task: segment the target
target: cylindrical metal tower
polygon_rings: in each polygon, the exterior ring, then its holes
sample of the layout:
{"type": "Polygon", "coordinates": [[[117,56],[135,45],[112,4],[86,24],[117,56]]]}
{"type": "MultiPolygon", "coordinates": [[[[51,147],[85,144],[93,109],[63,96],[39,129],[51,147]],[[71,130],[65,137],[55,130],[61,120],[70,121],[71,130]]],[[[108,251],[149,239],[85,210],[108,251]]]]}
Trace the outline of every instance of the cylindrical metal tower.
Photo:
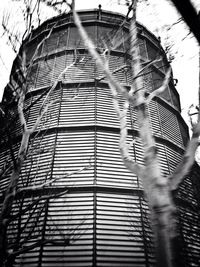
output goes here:
{"type": "MultiPolygon", "coordinates": [[[[8,231],[10,251],[16,254],[14,266],[44,267],[55,266],[133,266],[138,267],[155,265],[151,233],[148,216],[148,208],[144,199],[142,186],[138,178],[130,173],[123,164],[118,148],[119,136],[119,123],[112,105],[112,100],[107,80],[85,48],[73,23],[72,13],[70,13],[48,20],[36,29],[26,41],[24,47],[29,65],[38,44],[53,28],[51,35],[44,43],[34,59],[34,63],[31,67],[27,83],[29,90],[26,96],[25,107],[28,126],[31,127],[35,121],[46,92],[65,68],[69,67],[48,100],[53,102],[38,128],[31,138],[28,155],[21,174],[18,188],[35,186],[35,190],[28,190],[24,193],[18,194],[13,207],[13,216],[19,211],[21,215],[11,220],[8,231]]],[[[179,96],[171,79],[168,88],[161,96],[150,102],[149,111],[152,132],[155,138],[162,171],[166,175],[172,172],[180,160],[188,139],[187,127],[180,114],[179,96]]],[[[131,82],[131,71],[128,30],[129,24],[122,15],[100,10],[92,10],[79,13],[85,28],[100,53],[105,46],[111,47],[109,65],[117,80],[129,89],[131,82]]],[[[159,41],[144,27],[138,24],[139,45],[142,63],[161,56],[161,60],[152,66],[144,73],[144,85],[149,93],[160,86],[169,63],[159,41]]],[[[197,221],[196,202],[189,176],[176,196],[182,220],[180,232],[185,245],[193,256],[191,260],[186,257],[186,248],[182,252],[190,266],[199,259],[191,247],[192,242],[186,238],[187,234],[183,222],[187,222],[187,212],[193,213],[195,230],[199,227],[197,221]],[[196,207],[191,211],[190,205],[196,207]]],[[[134,109],[131,106],[128,114],[128,141],[136,140],[131,148],[131,155],[138,162],[143,164],[143,153],[134,109]]],[[[10,141],[6,136],[1,142],[0,163],[2,167],[11,162],[10,141]]],[[[19,147],[21,128],[17,120],[11,132],[12,140],[12,149],[16,154],[19,147]]],[[[10,167],[0,182],[3,193],[9,182],[10,167]]],[[[12,112],[16,114],[15,107],[12,112]]]]}

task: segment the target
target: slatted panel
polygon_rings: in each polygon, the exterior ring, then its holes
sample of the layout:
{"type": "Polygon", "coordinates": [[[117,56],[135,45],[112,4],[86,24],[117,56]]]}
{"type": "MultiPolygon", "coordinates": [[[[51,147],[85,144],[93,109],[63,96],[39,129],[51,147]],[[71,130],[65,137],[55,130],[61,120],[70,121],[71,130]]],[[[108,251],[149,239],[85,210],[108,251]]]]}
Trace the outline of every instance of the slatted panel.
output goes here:
{"type": "MultiPolygon", "coordinates": [[[[22,130],[21,123],[19,119],[17,108],[17,106],[14,106],[13,108],[9,110],[8,115],[8,116],[7,120],[8,124],[7,126],[9,130],[5,129],[7,131],[3,134],[5,134],[5,139],[4,141],[8,140],[8,138],[7,134],[10,134],[12,137],[13,138],[22,134],[22,130]]],[[[25,118],[27,118],[27,114],[25,112],[25,118]]],[[[25,105],[26,107],[26,104],[25,105]]]]}
{"type": "Polygon", "coordinates": [[[157,143],[157,145],[156,143],[157,153],[159,165],[161,169],[162,174],[165,176],[167,176],[168,175],[170,171],[169,170],[168,164],[167,157],[165,149],[165,145],[157,143]]]}
{"type": "Polygon", "coordinates": [[[198,211],[197,209],[193,210],[188,207],[179,206],[178,209],[179,214],[180,218],[182,234],[184,239],[184,246],[187,254],[186,256],[187,262],[187,266],[190,266],[199,267],[199,262],[200,248],[199,243],[200,245],[200,234],[199,236],[200,231],[200,227],[199,220],[198,211]]]}
{"type": "MultiPolygon", "coordinates": [[[[97,157],[97,185],[104,185],[122,187],[138,187],[136,176],[129,171],[124,165],[122,161],[121,156],[119,150],[119,134],[114,133],[102,132],[98,131],[97,134],[97,149],[96,153],[97,157]]],[[[134,160],[134,152],[130,148],[130,152],[134,160]]],[[[128,137],[128,142],[131,142],[132,138],[128,137]]]]}
{"type": "Polygon", "coordinates": [[[63,89],[63,93],[61,107],[59,125],[62,126],[69,126],[94,125],[95,119],[95,108],[94,110],[95,103],[95,97],[94,88],[79,88],[79,86],[72,88],[65,88],[63,89]]]}
{"type": "MultiPolygon", "coordinates": [[[[131,74],[129,66],[130,66],[130,62],[128,62],[126,63],[124,57],[121,56],[111,55],[109,57],[109,68],[111,73],[113,73],[113,76],[115,79],[117,81],[124,84],[130,84],[131,82],[131,74]],[[125,65],[126,64],[127,64],[127,67],[125,67],[119,71],[115,71],[119,68],[125,65]]],[[[104,72],[103,71],[98,65],[97,67],[97,77],[103,81],[107,81],[107,79],[104,72]]],[[[102,55],[102,59],[104,59],[102,55]]]]}
{"type": "Polygon", "coordinates": [[[98,26],[98,47],[104,48],[105,50],[106,46],[113,50],[124,51],[124,45],[123,34],[122,29],[115,29],[107,27],[98,26]]]}
{"type": "MultiPolygon", "coordinates": [[[[25,249],[33,245],[38,244],[35,248],[31,249],[31,248],[27,251],[17,256],[15,262],[14,266],[18,267],[19,266],[25,266],[38,267],[38,262],[40,251],[40,241],[42,241],[42,232],[44,225],[44,215],[46,207],[46,201],[40,200],[37,204],[31,207],[25,214],[21,214],[17,219],[11,222],[8,228],[8,238],[10,249],[11,251],[15,245],[17,249],[25,249]]],[[[23,210],[32,204],[35,200],[40,197],[35,197],[37,198],[22,199],[22,206],[20,202],[14,202],[13,209],[13,215],[19,212],[20,208],[23,210]]]]}
{"type": "Polygon", "coordinates": [[[98,193],[97,196],[97,257],[98,266],[132,266],[139,267],[146,266],[145,262],[144,243],[142,233],[142,229],[140,209],[138,205],[139,199],[137,196],[126,196],[126,195],[98,193]]]}
{"type": "Polygon", "coordinates": [[[53,73],[52,82],[55,82],[59,75],[62,73],[66,66],[66,53],[62,53],[61,55],[57,55],[55,58],[54,69],[53,73]]]}
{"type": "Polygon", "coordinates": [[[52,240],[53,244],[48,244],[44,246],[43,250],[42,267],[59,266],[61,267],[66,266],[87,266],[92,266],[93,230],[93,197],[92,193],[82,193],[78,194],[76,193],[74,194],[67,194],[63,196],[50,201],[49,206],[48,213],[48,217],[46,225],[45,239],[52,240]]]}
{"type": "Polygon", "coordinates": [[[138,130],[138,126],[137,113],[135,107],[134,108],[131,104],[129,108],[130,112],[131,126],[132,129],[138,130]]]}
{"type": "MultiPolygon", "coordinates": [[[[111,72],[113,72],[118,68],[124,65],[125,64],[124,59],[124,57],[111,55],[109,58],[109,67],[111,72]]],[[[122,70],[118,71],[119,72],[113,74],[113,75],[117,81],[119,81],[121,83],[126,83],[126,76],[124,70],[122,70]]]]}
{"type": "Polygon", "coordinates": [[[151,227],[151,217],[148,205],[146,200],[142,197],[140,197],[140,204],[141,214],[141,218],[143,229],[143,235],[145,248],[146,256],[146,265],[149,266],[154,267],[156,264],[154,243],[153,242],[154,239],[153,234],[151,227]]]}
{"type": "Polygon", "coordinates": [[[45,86],[49,86],[51,83],[52,76],[52,72],[54,67],[54,58],[50,58],[46,60],[42,60],[39,62],[39,66],[37,79],[36,84],[36,88],[44,87],[45,86]]]}
{"type": "Polygon", "coordinates": [[[158,107],[160,119],[160,121],[162,129],[163,137],[167,138],[172,141],[179,145],[183,146],[183,142],[178,123],[177,118],[174,113],[173,113],[169,110],[160,104],[158,102],[158,107]],[[172,130],[173,128],[173,132],[172,130]]]}
{"type": "Polygon", "coordinates": [[[26,59],[27,65],[32,59],[33,61],[32,57],[35,55],[34,59],[36,59],[36,57],[40,56],[42,48],[42,46],[41,44],[39,48],[37,48],[38,45],[41,41],[42,40],[37,39],[36,41],[32,42],[26,47],[27,49],[26,55],[26,59]],[[36,50],[36,48],[37,49],[37,53],[36,50]]]}
{"type": "Polygon", "coordinates": [[[130,54],[130,36],[128,31],[123,31],[124,42],[125,52],[130,54]]]}
{"type": "Polygon", "coordinates": [[[146,41],[143,39],[139,39],[139,50],[141,58],[146,61],[147,60],[147,56],[146,41]]]}
{"type": "Polygon", "coordinates": [[[136,161],[142,165],[144,164],[144,157],[143,144],[140,138],[138,137],[135,138],[135,143],[133,144],[133,148],[135,152],[136,157],[136,161]]]}
{"type": "MultiPolygon", "coordinates": [[[[9,184],[10,180],[10,174],[11,176],[13,162],[12,162],[10,150],[6,148],[2,149],[1,147],[0,156],[0,189],[1,187],[0,195],[2,196],[6,189],[9,184]]],[[[15,157],[17,153],[17,147],[13,148],[14,153],[15,151],[15,157]]]]}
{"type": "Polygon", "coordinates": [[[57,48],[60,49],[62,48],[65,49],[67,45],[68,35],[69,31],[68,29],[64,30],[62,29],[59,33],[59,39],[57,48]]]}
{"type": "Polygon", "coordinates": [[[56,147],[55,158],[54,163],[53,176],[57,180],[52,185],[67,186],[73,186],[93,184],[94,174],[94,133],[89,131],[80,131],[76,132],[62,132],[58,134],[56,147]],[[82,170],[80,169],[91,166],[89,168],[82,170]]]}
{"type": "Polygon", "coordinates": [[[182,155],[174,150],[168,147],[166,147],[166,151],[168,160],[168,165],[171,173],[173,173],[174,170],[178,164],[181,160],[182,159],[182,155]]]}
{"type": "Polygon", "coordinates": [[[149,104],[148,108],[150,117],[149,117],[151,128],[153,135],[160,136],[162,134],[161,131],[161,127],[160,123],[158,110],[157,103],[157,102],[152,100],[149,104]]]}
{"type": "MultiPolygon", "coordinates": [[[[149,42],[146,43],[146,44],[148,55],[149,60],[155,60],[157,58],[161,57],[161,55],[158,48],[157,48],[149,42]]],[[[155,64],[157,68],[163,71],[164,71],[163,65],[164,65],[163,61],[161,60],[155,63],[155,64]]]]}
{"type": "MultiPolygon", "coordinates": [[[[106,75],[105,74],[102,68],[100,68],[96,63],[96,74],[97,78],[104,82],[107,81],[106,75]]],[[[101,53],[100,57],[103,61],[104,59],[104,58],[101,53]]]]}
{"type": "Polygon", "coordinates": [[[198,200],[197,202],[194,186],[195,186],[192,181],[193,177],[190,176],[192,175],[187,175],[184,179],[182,183],[179,186],[177,191],[176,196],[177,197],[182,200],[186,201],[193,204],[195,206],[199,205],[198,204],[198,200]]]}
{"type": "MultiPolygon", "coordinates": [[[[55,89],[53,93],[49,96],[45,106],[48,105],[48,108],[46,112],[43,116],[39,125],[37,128],[37,130],[47,129],[58,125],[59,113],[60,107],[61,89],[55,89]]],[[[43,103],[45,96],[45,95],[41,97],[39,94],[32,97],[32,106],[29,111],[28,120],[28,127],[31,128],[35,123],[39,115],[40,108],[43,103]]]]}
{"type": "MultiPolygon", "coordinates": [[[[78,32],[77,28],[71,27],[70,29],[68,43],[68,48],[74,48],[72,49],[79,48],[84,48],[85,46],[83,41],[78,32]]],[[[94,26],[88,26],[84,27],[89,36],[94,42],[96,45],[96,35],[95,30],[96,32],[96,27],[94,26]]]]}
{"type": "MultiPolygon", "coordinates": [[[[119,120],[117,116],[116,112],[114,108],[111,95],[110,88],[98,88],[97,91],[97,101],[96,105],[97,111],[96,118],[97,120],[97,124],[100,125],[112,127],[119,127],[119,120]]],[[[131,122],[130,115],[130,111],[128,111],[127,116],[127,127],[130,128],[132,127],[131,122]]],[[[120,94],[118,97],[121,110],[123,109],[123,106],[124,102],[120,94]]]]}
{"type": "Polygon", "coordinates": [[[66,66],[70,66],[64,75],[64,80],[65,82],[78,81],[84,81],[90,79],[94,79],[95,71],[95,62],[93,58],[88,54],[80,54],[81,53],[77,54],[77,56],[73,54],[67,54],[67,57],[66,66]]]}
{"type": "Polygon", "coordinates": [[[51,52],[57,48],[57,44],[59,39],[59,32],[52,32],[49,38],[44,41],[42,53],[43,53],[47,54],[51,52]]]}
{"type": "Polygon", "coordinates": [[[34,185],[38,186],[44,183],[49,180],[51,176],[51,172],[53,161],[54,148],[56,135],[55,133],[51,133],[53,134],[46,135],[42,135],[31,140],[30,140],[28,153],[25,161],[22,167],[20,178],[18,183],[18,187],[25,187],[34,185]]]}
{"type": "Polygon", "coordinates": [[[154,89],[154,87],[152,79],[152,68],[150,67],[148,68],[142,72],[143,76],[142,74],[143,82],[143,88],[148,92],[152,92],[154,89]]]}
{"type": "Polygon", "coordinates": [[[35,84],[37,76],[38,64],[36,63],[34,64],[30,67],[30,68],[28,72],[27,81],[28,86],[28,90],[32,91],[33,89],[34,91],[35,85],[35,84]]]}
{"type": "Polygon", "coordinates": [[[132,85],[133,83],[133,78],[131,66],[131,62],[130,60],[125,58],[125,64],[127,65],[125,69],[123,70],[124,72],[125,77],[126,81],[127,86],[128,85],[132,85]]]}
{"type": "MultiPolygon", "coordinates": [[[[162,75],[155,71],[152,71],[152,75],[153,81],[154,90],[158,89],[162,84],[164,79],[164,77],[162,75]]],[[[171,103],[172,103],[170,95],[168,85],[167,87],[159,96],[164,98],[167,101],[171,103]]]]}

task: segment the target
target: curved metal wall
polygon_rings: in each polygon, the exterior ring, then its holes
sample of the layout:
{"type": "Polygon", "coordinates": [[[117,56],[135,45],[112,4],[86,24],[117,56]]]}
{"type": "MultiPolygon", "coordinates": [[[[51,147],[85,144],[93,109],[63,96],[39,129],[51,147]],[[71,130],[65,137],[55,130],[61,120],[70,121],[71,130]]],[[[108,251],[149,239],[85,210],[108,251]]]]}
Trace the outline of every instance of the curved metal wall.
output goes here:
{"type": "MultiPolygon", "coordinates": [[[[52,178],[52,183],[42,189],[28,192],[19,196],[14,205],[13,213],[29,205],[33,208],[10,223],[9,230],[10,235],[9,246],[15,251],[23,247],[23,253],[17,254],[14,266],[149,266],[154,266],[154,260],[152,242],[152,235],[149,224],[147,204],[144,199],[142,186],[139,180],[125,168],[121,159],[118,147],[119,137],[119,123],[112,105],[112,98],[104,75],[87,52],[72,22],[71,14],[49,20],[33,32],[26,45],[27,57],[27,64],[31,59],[38,43],[48,32],[52,25],[55,27],[49,39],[46,40],[39,52],[30,71],[28,80],[29,92],[26,98],[26,116],[29,128],[33,125],[44,97],[44,92],[56,80],[60,73],[76,59],[76,63],[65,73],[49,100],[53,102],[43,119],[37,132],[32,136],[29,148],[30,152],[23,167],[18,187],[37,186],[52,178]],[[85,167],[83,171],[75,171],[85,167]],[[31,206],[34,201],[35,205],[31,206]]],[[[164,94],[151,102],[149,106],[149,113],[152,132],[155,137],[162,171],[166,175],[172,172],[180,160],[188,137],[187,128],[179,113],[180,109],[179,98],[172,81],[164,94]]],[[[127,51],[129,41],[128,37],[127,22],[121,29],[119,25],[125,18],[120,15],[97,10],[79,13],[87,31],[100,51],[105,43],[116,48],[111,51],[109,64],[112,71],[124,64],[128,65],[113,75],[128,88],[131,82],[130,56],[127,51]]],[[[168,64],[164,53],[157,39],[142,26],[138,24],[139,30],[139,44],[142,62],[159,56],[163,59],[144,73],[144,85],[150,93],[160,85],[168,64]]],[[[143,164],[143,153],[134,109],[130,107],[128,114],[128,141],[137,140],[131,148],[131,154],[135,160],[143,164]]],[[[5,137],[1,144],[0,161],[1,167],[12,160],[7,146],[5,137]]],[[[18,121],[11,131],[15,141],[12,149],[16,152],[19,145],[20,127],[18,121]]],[[[9,170],[0,181],[1,186],[4,191],[9,180],[9,170]]]]}

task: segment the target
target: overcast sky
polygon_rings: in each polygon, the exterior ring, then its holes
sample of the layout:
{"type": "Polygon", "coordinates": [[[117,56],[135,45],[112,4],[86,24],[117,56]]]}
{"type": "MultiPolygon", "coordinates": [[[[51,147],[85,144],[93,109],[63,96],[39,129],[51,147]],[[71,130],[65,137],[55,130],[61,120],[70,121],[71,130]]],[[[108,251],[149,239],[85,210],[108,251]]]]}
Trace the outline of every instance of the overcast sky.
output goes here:
{"type": "MultiPolygon", "coordinates": [[[[161,37],[161,43],[164,47],[167,42],[174,43],[172,51],[175,57],[172,64],[174,76],[174,78],[178,79],[178,84],[176,87],[180,95],[184,118],[186,118],[188,107],[193,103],[197,104],[198,94],[198,47],[194,37],[189,36],[185,38],[188,32],[184,24],[180,23],[172,27],[170,31],[167,29],[174,23],[175,23],[180,16],[172,5],[169,4],[167,0],[148,0],[138,6],[137,20],[140,22],[156,35],[161,37]]],[[[15,54],[13,52],[8,42],[6,35],[2,36],[3,32],[1,25],[0,28],[0,77],[1,81],[0,86],[0,97],[6,84],[8,81],[9,74],[15,54]]],[[[124,4],[126,0],[76,0],[76,9],[84,9],[97,8],[100,3],[103,9],[113,11],[120,13],[126,14],[127,8],[124,4]]],[[[18,1],[14,2],[11,0],[0,0],[0,17],[1,21],[5,11],[10,14],[10,22],[13,27],[23,30],[22,16],[18,1]]],[[[200,10],[200,0],[193,0],[196,8],[200,10]]],[[[42,17],[51,16],[51,13],[44,11],[42,17]]]]}

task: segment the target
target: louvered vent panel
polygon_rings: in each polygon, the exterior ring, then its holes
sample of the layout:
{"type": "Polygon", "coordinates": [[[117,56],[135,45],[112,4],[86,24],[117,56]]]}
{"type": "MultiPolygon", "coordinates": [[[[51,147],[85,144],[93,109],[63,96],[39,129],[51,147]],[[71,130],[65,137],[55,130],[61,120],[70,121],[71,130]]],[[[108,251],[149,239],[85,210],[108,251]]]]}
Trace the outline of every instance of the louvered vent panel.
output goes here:
{"type": "Polygon", "coordinates": [[[162,129],[163,137],[167,138],[172,141],[179,145],[183,146],[182,136],[181,136],[179,127],[178,123],[177,118],[174,113],[173,113],[162,105],[158,104],[159,115],[160,117],[160,121],[162,129]]]}
{"type": "Polygon", "coordinates": [[[151,101],[149,104],[148,108],[150,117],[149,118],[151,124],[151,128],[153,135],[159,136],[163,133],[161,133],[161,128],[159,115],[158,111],[157,102],[155,101],[151,101]]]}
{"type": "Polygon", "coordinates": [[[141,41],[139,45],[140,55],[143,60],[147,60],[147,54],[145,42],[146,41],[142,40],[141,41]]]}
{"type": "Polygon", "coordinates": [[[165,145],[157,143],[156,145],[157,151],[157,153],[159,165],[161,169],[163,175],[166,176],[168,175],[170,171],[169,170],[168,164],[167,157],[165,149],[165,145]]]}
{"type": "MultiPolygon", "coordinates": [[[[4,133],[5,137],[3,141],[5,142],[8,138],[8,134],[13,138],[14,138],[22,134],[22,127],[21,122],[19,119],[17,108],[17,106],[14,106],[12,110],[11,108],[9,111],[8,119],[9,117],[8,123],[7,125],[8,129],[4,129],[4,133]]],[[[25,99],[24,104],[24,116],[26,121],[27,121],[29,112],[29,109],[27,109],[30,103],[30,97],[29,99],[25,99]]]]}
{"type": "MultiPolygon", "coordinates": [[[[60,101],[61,94],[61,90],[57,89],[55,89],[53,93],[49,96],[48,100],[44,106],[46,107],[48,104],[48,108],[47,110],[43,116],[38,127],[37,126],[37,130],[48,129],[57,126],[59,117],[60,101]]],[[[43,103],[45,96],[38,95],[32,97],[32,106],[30,109],[28,117],[28,126],[31,127],[34,125],[39,115],[40,108],[43,103]]]]}
{"type": "Polygon", "coordinates": [[[192,177],[187,175],[184,179],[182,183],[179,186],[177,192],[176,197],[180,199],[188,202],[193,204],[195,206],[199,205],[198,204],[194,190],[194,186],[196,186],[192,181],[193,178],[192,177]]]}
{"type": "Polygon", "coordinates": [[[36,63],[37,64],[33,64],[30,68],[28,72],[27,80],[28,88],[29,91],[33,91],[34,90],[37,76],[38,64],[36,63]]]}
{"type": "Polygon", "coordinates": [[[140,208],[138,205],[139,199],[137,196],[130,196],[115,194],[109,194],[97,193],[97,258],[98,266],[131,266],[140,267],[145,266],[144,240],[143,242],[140,208]]]}
{"type": "MultiPolygon", "coordinates": [[[[111,88],[98,88],[97,91],[97,105],[96,103],[97,111],[97,124],[100,125],[105,125],[111,127],[119,127],[119,120],[113,105],[110,89],[111,88]]],[[[127,127],[129,128],[133,127],[131,125],[130,112],[129,110],[127,113],[127,127]]],[[[121,110],[123,109],[123,106],[124,102],[122,98],[121,100],[121,95],[118,96],[118,97],[121,110]]]]}
{"type": "Polygon", "coordinates": [[[42,48],[42,44],[38,47],[37,47],[41,41],[41,40],[38,39],[36,40],[27,46],[26,59],[27,64],[34,60],[39,56],[40,56],[42,48]],[[37,48],[37,52],[36,50],[37,48]],[[34,55],[34,59],[33,57],[34,55]]]}
{"type": "Polygon", "coordinates": [[[130,60],[125,59],[127,60],[125,60],[126,68],[124,69],[124,73],[126,80],[126,84],[128,85],[132,85],[133,83],[133,76],[131,67],[131,63],[130,60]]]}
{"type": "Polygon", "coordinates": [[[153,240],[154,239],[152,230],[151,225],[151,217],[148,205],[146,200],[142,197],[140,197],[140,203],[137,204],[140,206],[141,212],[141,218],[143,229],[143,235],[147,258],[146,256],[146,262],[147,266],[149,266],[154,267],[156,264],[155,254],[155,250],[153,240]]]}
{"type": "MultiPolygon", "coordinates": [[[[149,42],[146,43],[148,55],[149,60],[154,60],[160,57],[161,57],[160,52],[160,51],[157,47],[153,45],[149,42]]],[[[164,71],[163,65],[164,66],[163,60],[159,60],[161,61],[157,61],[155,64],[157,68],[163,71],[164,71]]]]}
{"type": "Polygon", "coordinates": [[[44,87],[45,86],[49,86],[51,83],[52,73],[54,66],[54,58],[50,58],[52,59],[43,60],[39,62],[39,67],[37,79],[36,86],[36,88],[44,87]]]}
{"type": "Polygon", "coordinates": [[[61,92],[60,87],[59,89],[55,89],[53,93],[50,95],[46,104],[47,105],[49,105],[47,111],[42,118],[40,125],[39,124],[40,129],[49,129],[58,125],[59,116],[60,104],[61,96],[61,92]]]}
{"type": "Polygon", "coordinates": [[[65,196],[50,200],[48,212],[48,217],[46,225],[45,238],[53,242],[44,246],[43,251],[42,266],[50,267],[59,266],[61,267],[66,266],[92,266],[93,240],[93,197],[92,193],[81,193],[79,194],[76,193],[72,194],[66,194],[65,196]]]}
{"type": "Polygon", "coordinates": [[[68,36],[69,30],[62,30],[59,32],[59,36],[58,47],[56,48],[61,49],[61,48],[65,49],[67,45],[68,36]]]}
{"type": "Polygon", "coordinates": [[[130,54],[130,36],[128,31],[123,31],[124,41],[125,52],[130,54]]]}
{"type": "Polygon", "coordinates": [[[13,215],[20,211],[18,210],[23,210],[27,209],[26,213],[20,215],[13,221],[9,224],[8,231],[8,241],[10,249],[15,248],[19,250],[23,250],[26,251],[22,254],[20,254],[16,257],[14,266],[18,267],[19,266],[27,266],[38,267],[38,263],[40,250],[40,246],[42,242],[42,233],[45,221],[44,215],[46,208],[46,201],[42,200],[39,200],[40,196],[35,198],[23,199],[19,202],[18,201],[14,202],[13,209],[13,215]],[[37,199],[36,204],[28,208],[37,199]]]}
{"type": "Polygon", "coordinates": [[[53,177],[56,179],[53,185],[66,186],[75,186],[93,184],[94,174],[94,133],[89,131],[78,131],[76,132],[62,132],[58,134],[56,148],[55,158],[54,162],[53,177]]]}
{"type": "MultiPolygon", "coordinates": [[[[106,81],[107,83],[107,79],[105,74],[103,70],[101,70],[103,69],[99,67],[97,63],[96,65],[96,72],[97,78],[101,81],[105,82],[106,81]]],[[[103,61],[104,59],[104,58],[101,54],[100,56],[103,61]]]]}
{"type": "MultiPolygon", "coordinates": [[[[154,90],[158,89],[162,85],[164,78],[164,76],[163,76],[159,73],[153,70],[152,73],[153,82],[154,90]]],[[[167,101],[171,103],[172,103],[172,102],[169,91],[169,87],[167,85],[167,87],[159,96],[163,98],[167,101]]]]}
{"type": "Polygon", "coordinates": [[[199,243],[200,245],[200,234],[199,236],[200,228],[198,212],[195,208],[195,211],[188,207],[180,207],[179,205],[178,210],[180,218],[182,234],[183,235],[185,248],[187,254],[186,256],[187,262],[187,266],[190,266],[199,267],[199,262],[200,248],[199,243]]]}
{"type": "Polygon", "coordinates": [[[66,66],[68,66],[69,67],[64,76],[64,80],[68,82],[77,81],[83,81],[90,79],[94,79],[95,69],[95,62],[89,54],[80,54],[80,53],[76,55],[71,54],[67,54],[67,59],[66,66]]]}
{"type": "MultiPolygon", "coordinates": [[[[7,122],[8,122],[7,126],[7,130],[5,127],[4,132],[5,139],[1,141],[6,142],[4,141],[8,140],[8,134],[14,138],[22,134],[22,128],[21,123],[19,119],[17,108],[16,104],[13,108],[8,111],[8,118],[6,118],[7,122]]],[[[25,111],[25,118],[27,118],[27,114],[25,111]]]]}
{"type": "MultiPolygon", "coordinates": [[[[106,185],[120,187],[138,187],[136,175],[134,175],[125,167],[120,154],[119,147],[119,134],[106,132],[102,132],[98,131],[97,134],[97,185],[106,185]]],[[[134,151],[130,150],[130,154],[134,157],[134,151]]],[[[132,138],[128,137],[128,142],[131,142],[132,138]]]]}
{"type": "Polygon", "coordinates": [[[57,46],[60,34],[59,32],[52,32],[49,38],[44,41],[43,49],[42,53],[48,54],[49,53],[57,49],[57,46]]]}
{"type": "Polygon", "coordinates": [[[104,48],[108,47],[112,50],[124,51],[124,45],[123,34],[122,29],[116,28],[115,29],[106,27],[99,26],[98,29],[98,47],[104,48]]]}
{"type": "Polygon", "coordinates": [[[144,39],[139,39],[139,50],[141,58],[146,61],[147,60],[147,56],[146,43],[144,39]]]}
{"type": "Polygon", "coordinates": [[[61,107],[59,125],[62,126],[73,126],[90,125],[94,125],[95,119],[95,113],[94,109],[95,101],[94,88],[79,88],[79,86],[72,88],[65,88],[63,89],[63,93],[61,107]]]}
{"type": "MultiPolygon", "coordinates": [[[[111,72],[113,72],[117,69],[125,64],[124,59],[125,58],[121,56],[117,56],[111,55],[109,58],[109,67],[111,72]]],[[[126,83],[126,77],[125,72],[124,70],[120,70],[113,74],[113,75],[117,81],[119,81],[121,83],[126,83]]]]}
{"type": "Polygon", "coordinates": [[[37,186],[38,186],[44,183],[50,179],[51,175],[53,160],[54,148],[56,135],[57,134],[54,133],[47,135],[42,135],[38,137],[32,138],[32,140],[30,140],[28,153],[25,161],[22,167],[21,173],[18,185],[18,187],[37,186]]]}
{"type": "MultiPolygon", "coordinates": [[[[12,160],[11,153],[9,149],[1,148],[0,157],[0,189],[1,187],[0,195],[2,196],[4,191],[6,190],[8,185],[10,181],[10,176],[12,172],[13,161],[12,160]]],[[[16,157],[17,154],[17,148],[19,147],[14,146],[12,148],[16,157]]]]}
{"type": "Polygon", "coordinates": [[[174,150],[168,147],[166,147],[167,156],[168,160],[168,165],[171,173],[173,173],[173,172],[181,160],[182,158],[182,154],[181,154],[174,150]]]}
{"type": "MultiPolygon", "coordinates": [[[[84,48],[85,46],[83,41],[78,32],[77,28],[71,27],[70,29],[68,43],[68,48],[74,48],[72,49],[79,48],[84,48]]],[[[89,36],[94,42],[96,45],[96,36],[95,32],[96,28],[95,26],[86,26],[85,29],[89,36]]]]}
{"type": "Polygon", "coordinates": [[[148,92],[152,92],[154,89],[152,79],[152,68],[150,67],[148,68],[142,72],[143,84],[143,88],[148,92]]]}
{"type": "Polygon", "coordinates": [[[144,163],[144,157],[143,144],[140,138],[139,137],[135,137],[135,143],[133,144],[133,148],[135,152],[136,156],[136,158],[137,162],[141,164],[142,166],[144,163]]]}
{"type": "Polygon", "coordinates": [[[31,106],[29,109],[29,113],[27,121],[28,127],[31,128],[35,123],[39,114],[39,110],[41,106],[43,101],[44,101],[44,95],[42,98],[40,94],[39,94],[37,95],[36,95],[32,97],[30,102],[31,106]]]}
{"type": "Polygon", "coordinates": [[[131,128],[137,130],[138,130],[138,125],[137,114],[135,108],[135,106],[134,108],[131,104],[129,108],[130,112],[131,124],[131,128]]]}
{"type": "MultiPolygon", "coordinates": [[[[63,71],[65,69],[66,65],[66,55],[65,53],[61,55],[55,57],[54,69],[53,74],[52,81],[55,82],[63,71]]],[[[62,74],[62,76],[61,79],[63,76],[62,74]]]]}

